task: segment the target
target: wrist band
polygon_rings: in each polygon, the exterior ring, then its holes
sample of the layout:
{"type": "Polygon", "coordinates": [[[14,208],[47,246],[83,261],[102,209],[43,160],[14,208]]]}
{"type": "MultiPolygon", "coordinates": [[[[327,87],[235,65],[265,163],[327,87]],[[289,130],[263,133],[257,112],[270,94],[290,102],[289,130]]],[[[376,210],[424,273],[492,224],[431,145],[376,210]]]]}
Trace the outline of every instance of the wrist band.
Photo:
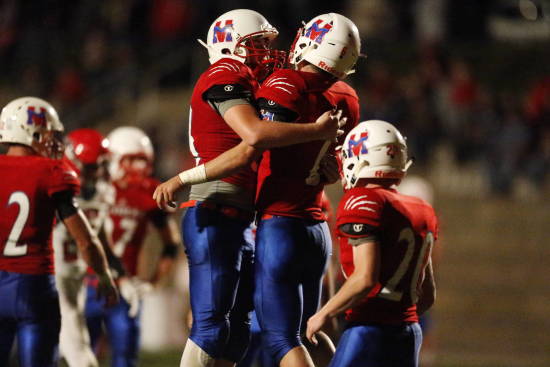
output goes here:
{"type": "Polygon", "coordinates": [[[207,180],[205,164],[200,165],[182,172],[178,174],[178,176],[182,183],[186,185],[192,185],[206,182],[207,180]]]}

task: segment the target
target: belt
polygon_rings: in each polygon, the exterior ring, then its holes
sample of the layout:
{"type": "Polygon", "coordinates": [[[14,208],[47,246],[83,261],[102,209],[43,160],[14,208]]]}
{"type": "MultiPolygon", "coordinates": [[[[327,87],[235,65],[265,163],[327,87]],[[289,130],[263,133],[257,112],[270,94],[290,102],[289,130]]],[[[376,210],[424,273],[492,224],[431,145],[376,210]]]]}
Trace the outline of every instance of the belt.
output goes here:
{"type": "Polygon", "coordinates": [[[200,207],[215,211],[227,217],[234,219],[247,222],[252,222],[255,216],[254,212],[249,211],[239,208],[232,206],[217,203],[210,201],[201,201],[191,200],[180,204],[180,208],[195,207],[200,207]]]}

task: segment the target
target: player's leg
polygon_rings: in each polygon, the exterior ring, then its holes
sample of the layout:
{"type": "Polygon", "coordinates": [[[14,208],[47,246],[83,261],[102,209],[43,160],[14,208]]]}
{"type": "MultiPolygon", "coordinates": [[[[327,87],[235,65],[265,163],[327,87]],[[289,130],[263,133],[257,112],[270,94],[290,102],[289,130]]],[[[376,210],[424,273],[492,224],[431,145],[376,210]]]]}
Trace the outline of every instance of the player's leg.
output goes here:
{"type": "MultiPolygon", "coordinates": [[[[301,329],[301,333],[305,332],[308,319],[317,312],[320,303],[322,287],[322,279],[327,267],[332,251],[332,245],[329,227],[326,222],[306,225],[309,236],[309,240],[303,244],[301,257],[304,259],[304,269],[302,275],[303,303],[303,311],[301,329]]],[[[325,332],[319,332],[317,337],[318,341],[318,345],[313,345],[303,338],[303,342],[316,366],[326,366],[334,356],[335,346],[325,332]]]]}
{"type": "Polygon", "coordinates": [[[182,222],[182,230],[189,266],[191,308],[193,316],[193,323],[189,339],[183,354],[181,364],[189,367],[209,365],[215,359],[221,358],[229,336],[229,316],[235,300],[239,280],[240,264],[244,239],[244,232],[249,223],[229,218],[215,211],[200,207],[188,208],[182,222]]]}
{"type": "Polygon", "coordinates": [[[96,357],[91,349],[90,338],[84,314],[84,310],[86,299],[86,289],[82,276],[77,275],[72,277],[56,275],[56,280],[59,293],[59,297],[61,313],[60,351],[62,356],[70,367],[97,367],[98,363],[96,357]]]}
{"type": "Polygon", "coordinates": [[[0,271],[0,292],[3,296],[0,305],[0,366],[8,366],[8,362],[10,355],[10,353],[16,333],[16,322],[15,313],[17,301],[17,284],[18,278],[15,277],[16,274],[4,271],[0,271]]]}
{"type": "Polygon", "coordinates": [[[250,340],[246,353],[242,360],[237,364],[237,367],[250,367],[254,365],[256,360],[258,360],[260,354],[261,348],[261,331],[254,311],[251,317],[250,340]]]}
{"type": "Polygon", "coordinates": [[[350,326],[344,331],[340,339],[334,356],[329,367],[349,367],[361,365],[366,367],[383,366],[384,361],[384,357],[381,347],[383,340],[383,332],[379,326],[366,326],[360,325],[358,326],[350,326]]]}
{"type": "Polygon", "coordinates": [[[102,333],[103,323],[105,316],[105,310],[103,302],[98,296],[96,285],[97,278],[93,276],[87,276],[86,280],[87,284],[86,291],[85,314],[86,322],[90,338],[90,342],[93,352],[97,353],[96,347],[102,333]]]}
{"type": "Polygon", "coordinates": [[[387,335],[387,339],[383,346],[385,354],[389,354],[392,358],[389,358],[387,366],[399,365],[405,367],[419,367],[419,361],[420,349],[422,342],[422,331],[418,323],[414,323],[402,326],[390,327],[387,329],[392,331],[387,335]]]}
{"type": "Polygon", "coordinates": [[[230,313],[229,318],[230,326],[229,337],[222,355],[222,359],[233,362],[237,362],[243,359],[249,345],[251,331],[251,315],[253,308],[254,276],[254,243],[247,243],[242,246],[241,253],[238,286],[235,301],[230,313]]]}
{"type": "Polygon", "coordinates": [[[308,240],[306,231],[301,221],[293,218],[279,217],[262,220],[258,228],[255,264],[256,285],[254,298],[255,308],[262,332],[262,341],[264,346],[281,366],[289,365],[296,366],[309,366],[313,365],[306,350],[302,345],[300,338],[300,327],[302,311],[302,294],[301,277],[304,266],[300,248],[308,240]]]}
{"type": "Polygon", "coordinates": [[[130,307],[128,303],[122,298],[121,298],[118,304],[106,310],[105,325],[107,330],[109,342],[111,347],[112,360],[111,367],[133,367],[137,366],[139,348],[140,326],[140,311],[135,318],[128,315],[130,307]]]}
{"type": "Polygon", "coordinates": [[[20,367],[49,367],[57,366],[59,333],[61,321],[59,307],[58,296],[53,275],[21,275],[21,281],[18,288],[20,302],[17,311],[19,321],[17,327],[17,337],[19,360],[20,367]]]}

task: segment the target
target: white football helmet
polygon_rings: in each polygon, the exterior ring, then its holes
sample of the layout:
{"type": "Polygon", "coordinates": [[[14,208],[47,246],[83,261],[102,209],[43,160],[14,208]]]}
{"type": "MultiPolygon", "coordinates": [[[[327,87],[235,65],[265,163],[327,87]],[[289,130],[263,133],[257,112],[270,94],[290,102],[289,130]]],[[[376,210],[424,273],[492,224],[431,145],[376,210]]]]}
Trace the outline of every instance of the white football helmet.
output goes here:
{"type": "Polygon", "coordinates": [[[25,145],[31,147],[40,155],[52,158],[60,158],[63,153],[62,135],[64,130],[64,127],[60,120],[56,111],[51,104],[42,99],[28,96],[15,99],[6,105],[2,110],[0,117],[0,143],[13,143],[25,145]]]}
{"type": "Polygon", "coordinates": [[[354,72],[353,68],[359,56],[361,45],[358,29],[353,22],[344,16],[336,13],[329,13],[320,15],[314,18],[303,27],[298,30],[298,33],[289,53],[289,63],[296,67],[303,59],[318,67],[341,79],[354,72]]]}
{"type": "Polygon", "coordinates": [[[198,42],[208,49],[210,63],[213,64],[223,58],[229,58],[244,62],[251,56],[255,56],[261,59],[278,58],[282,57],[284,61],[284,52],[273,50],[263,47],[254,45],[253,39],[260,38],[267,38],[268,43],[274,40],[278,35],[277,29],[270,24],[261,14],[255,11],[247,9],[237,9],[225,13],[218,17],[212,24],[209,29],[206,43],[199,39],[198,42]]]}
{"type": "Polygon", "coordinates": [[[360,123],[353,129],[347,135],[342,148],[343,167],[342,167],[345,180],[345,187],[349,189],[355,186],[357,182],[360,178],[391,178],[402,179],[405,175],[407,170],[412,162],[411,160],[407,161],[407,148],[405,139],[397,129],[391,124],[387,122],[379,120],[369,120],[360,123]]]}
{"type": "Polygon", "coordinates": [[[148,175],[151,174],[154,157],[153,147],[150,139],[142,130],[136,127],[127,126],[117,128],[110,132],[107,138],[109,142],[109,150],[111,154],[111,158],[109,166],[109,173],[114,181],[122,178],[127,174],[136,172],[128,172],[128,168],[122,167],[121,162],[124,157],[139,157],[144,158],[147,163],[147,167],[137,167],[138,174],[148,175]]]}

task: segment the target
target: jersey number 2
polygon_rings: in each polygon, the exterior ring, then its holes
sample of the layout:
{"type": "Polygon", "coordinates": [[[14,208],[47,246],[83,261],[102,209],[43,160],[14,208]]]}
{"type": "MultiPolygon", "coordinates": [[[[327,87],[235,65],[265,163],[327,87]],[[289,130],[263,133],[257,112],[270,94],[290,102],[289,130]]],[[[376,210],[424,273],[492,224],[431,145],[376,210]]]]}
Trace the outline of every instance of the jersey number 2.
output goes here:
{"type": "Polygon", "coordinates": [[[27,252],[27,244],[23,244],[19,245],[17,244],[28,218],[30,210],[30,204],[28,196],[24,192],[18,191],[11,194],[8,201],[8,207],[15,203],[19,206],[19,211],[4,247],[3,255],[7,257],[24,256],[27,252]]]}

